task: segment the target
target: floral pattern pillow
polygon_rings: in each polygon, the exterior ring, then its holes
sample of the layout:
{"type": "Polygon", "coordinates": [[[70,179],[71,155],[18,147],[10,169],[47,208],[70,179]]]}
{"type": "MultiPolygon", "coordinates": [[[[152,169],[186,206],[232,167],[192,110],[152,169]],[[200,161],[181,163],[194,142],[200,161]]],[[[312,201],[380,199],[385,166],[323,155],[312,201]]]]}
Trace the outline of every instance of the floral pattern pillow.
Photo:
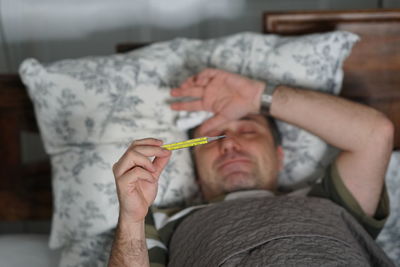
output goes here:
{"type": "Polygon", "coordinates": [[[392,153],[385,179],[386,181],[386,185],[390,202],[390,214],[388,219],[383,229],[377,238],[377,243],[381,246],[388,256],[392,259],[396,266],[400,266],[400,248],[399,244],[400,236],[400,151],[396,151],[392,153]]]}
{"type": "MultiPolygon", "coordinates": [[[[176,127],[177,113],[169,109],[168,103],[170,87],[176,86],[185,79],[206,67],[219,68],[249,76],[254,78],[333,93],[339,93],[343,73],[341,67],[358,37],[351,33],[339,31],[330,33],[291,37],[246,33],[205,41],[180,39],[159,43],[125,54],[64,60],[44,65],[34,59],[27,59],[20,65],[20,75],[32,99],[45,148],[51,159],[53,174],[54,210],[50,244],[52,248],[67,246],[106,232],[115,227],[118,215],[118,205],[111,167],[119,158],[132,140],[151,136],[170,142],[185,140],[187,134],[176,127]]],[[[279,180],[282,185],[292,185],[318,174],[325,164],[326,144],[296,128],[280,123],[283,134],[283,143],[287,158],[285,169],[279,180]]],[[[161,176],[158,195],[155,204],[165,206],[183,202],[194,196],[197,191],[191,160],[187,150],[174,151],[172,159],[161,176]]]]}

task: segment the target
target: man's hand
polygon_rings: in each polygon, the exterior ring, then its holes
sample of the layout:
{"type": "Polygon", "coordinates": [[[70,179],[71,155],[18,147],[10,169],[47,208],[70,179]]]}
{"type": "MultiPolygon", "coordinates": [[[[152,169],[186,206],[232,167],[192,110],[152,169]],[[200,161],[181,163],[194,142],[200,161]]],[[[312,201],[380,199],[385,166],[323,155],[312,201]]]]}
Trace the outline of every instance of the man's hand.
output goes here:
{"type": "Polygon", "coordinates": [[[163,144],[161,140],[149,138],[134,141],[120,159],[113,167],[120,207],[120,213],[114,241],[112,248],[108,265],[109,267],[136,266],[140,267],[149,266],[149,261],[145,237],[145,226],[144,219],[147,214],[149,206],[153,203],[157,193],[158,183],[159,176],[170,158],[171,152],[160,147],[163,144]],[[155,157],[152,162],[148,157],[155,157]]]}
{"type": "Polygon", "coordinates": [[[113,167],[114,176],[115,176],[120,207],[120,218],[131,223],[139,223],[143,221],[148,211],[149,206],[154,202],[157,192],[158,180],[161,173],[170,158],[171,152],[160,147],[163,144],[161,140],[150,138],[138,140],[133,142],[124,154],[113,167]],[[155,156],[153,162],[148,158],[155,156]]]}
{"type": "Polygon", "coordinates": [[[214,116],[202,124],[199,130],[200,133],[204,133],[223,123],[233,120],[238,119],[243,116],[250,113],[258,113],[260,108],[260,98],[264,88],[264,83],[235,74],[220,70],[214,69],[206,69],[196,75],[189,78],[178,88],[171,90],[171,95],[175,97],[194,97],[199,99],[197,100],[172,104],[171,108],[175,110],[185,110],[189,111],[204,110],[214,112],[214,116]]]}

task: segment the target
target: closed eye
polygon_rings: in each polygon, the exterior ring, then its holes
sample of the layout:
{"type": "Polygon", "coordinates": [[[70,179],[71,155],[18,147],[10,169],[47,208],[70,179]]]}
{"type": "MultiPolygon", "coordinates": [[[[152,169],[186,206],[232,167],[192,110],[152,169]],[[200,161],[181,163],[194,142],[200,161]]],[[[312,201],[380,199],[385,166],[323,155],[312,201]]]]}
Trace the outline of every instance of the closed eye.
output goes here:
{"type": "Polygon", "coordinates": [[[206,135],[210,137],[224,135],[224,132],[222,131],[212,131],[206,134],[206,135]]]}
{"type": "Polygon", "coordinates": [[[242,134],[253,134],[257,133],[256,129],[252,128],[243,128],[245,129],[240,129],[239,133],[242,134]]]}

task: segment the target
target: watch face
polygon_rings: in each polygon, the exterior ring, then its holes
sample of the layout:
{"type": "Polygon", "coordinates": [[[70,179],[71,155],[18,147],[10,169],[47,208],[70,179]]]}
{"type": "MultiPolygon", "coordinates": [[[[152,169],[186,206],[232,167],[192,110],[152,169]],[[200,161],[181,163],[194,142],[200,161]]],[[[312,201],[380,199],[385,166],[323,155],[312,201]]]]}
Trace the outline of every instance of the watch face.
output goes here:
{"type": "Polygon", "coordinates": [[[272,96],[278,85],[273,83],[267,83],[262,95],[261,96],[261,113],[264,114],[268,114],[269,112],[270,107],[272,103],[272,96]]]}
{"type": "Polygon", "coordinates": [[[261,98],[261,104],[262,106],[267,105],[269,106],[272,102],[272,95],[266,94],[264,93],[261,98]]]}

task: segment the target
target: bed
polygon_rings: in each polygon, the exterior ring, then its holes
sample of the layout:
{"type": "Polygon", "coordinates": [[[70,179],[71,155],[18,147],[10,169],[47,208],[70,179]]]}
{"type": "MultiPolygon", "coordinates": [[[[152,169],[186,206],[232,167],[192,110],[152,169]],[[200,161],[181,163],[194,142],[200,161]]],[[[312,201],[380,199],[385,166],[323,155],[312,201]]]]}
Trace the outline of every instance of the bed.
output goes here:
{"type": "MultiPolygon", "coordinates": [[[[290,36],[337,30],[346,30],[357,34],[362,38],[353,48],[351,54],[344,64],[344,77],[341,95],[346,98],[369,105],[385,113],[395,126],[395,134],[394,151],[400,149],[400,74],[400,17],[400,10],[355,10],[350,11],[307,11],[285,12],[265,12],[262,19],[263,33],[290,36]]],[[[23,162],[21,135],[25,133],[39,134],[33,106],[24,86],[17,74],[0,75],[0,158],[2,162],[0,181],[0,221],[5,222],[36,221],[50,221],[52,214],[52,204],[51,167],[48,159],[42,161],[29,163],[23,162]]],[[[5,235],[1,237],[2,248],[10,248],[6,250],[0,249],[6,253],[12,253],[16,256],[26,254],[29,261],[29,246],[16,250],[8,245],[30,244],[44,249],[40,252],[35,251],[36,255],[43,255],[37,266],[51,266],[57,261],[58,253],[47,251],[46,244],[46,236],[28,235],[5,235]],[[46,258],[47,253],[52,256],[46,258]]],[[[121,44],[117,46],[117,53],[123,53],[141,47],[147,44],[121,44]]],[[[1,256],[0,266],[22,266],[9,263],[3,265],[3,256],[1,256]]]]}

